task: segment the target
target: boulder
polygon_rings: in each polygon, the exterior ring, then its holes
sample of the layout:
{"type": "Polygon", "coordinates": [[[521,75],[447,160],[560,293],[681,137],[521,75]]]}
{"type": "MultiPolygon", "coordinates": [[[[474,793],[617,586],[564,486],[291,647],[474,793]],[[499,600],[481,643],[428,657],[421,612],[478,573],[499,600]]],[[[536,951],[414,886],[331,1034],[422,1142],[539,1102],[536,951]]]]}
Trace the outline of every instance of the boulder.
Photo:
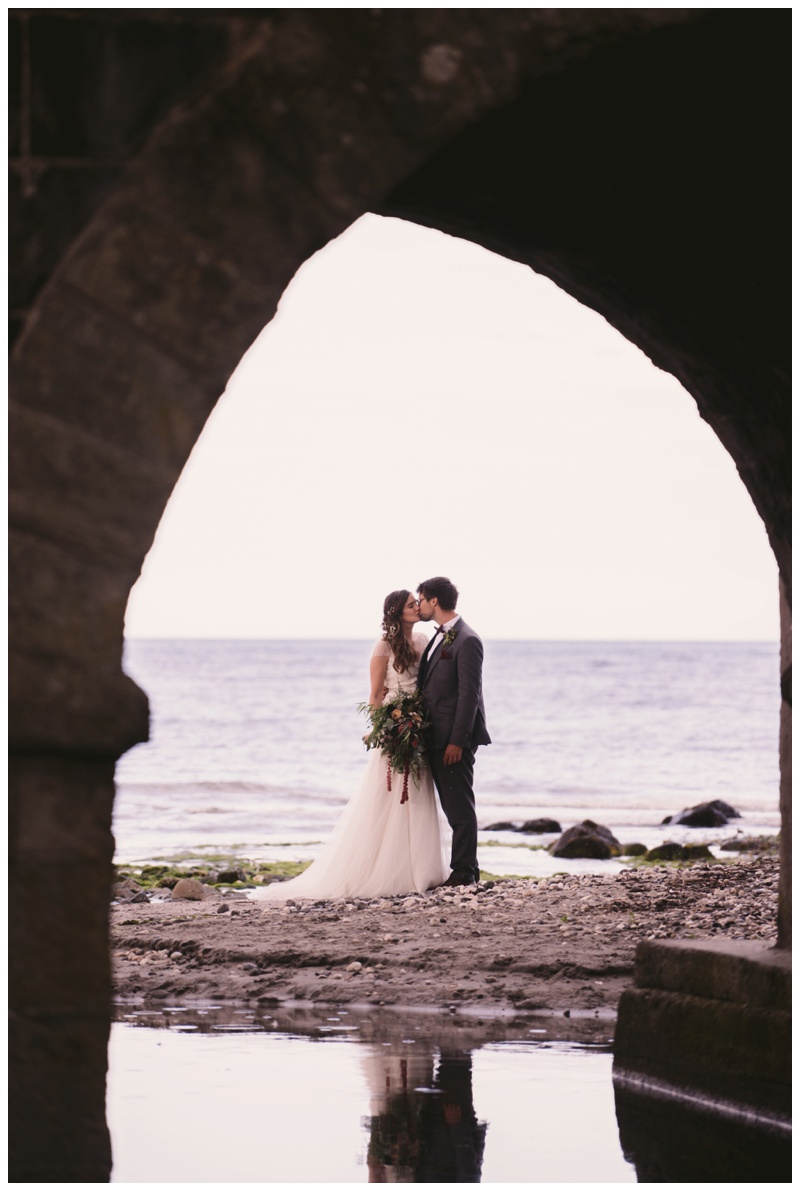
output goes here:
{"type": "Polygon", "coordinates": [[[131,878],[123,877],[113,883],[112,888],[112,899],[116,901],[130,901],[137,895],[142,892],[142,887],[135,881],[131,878]]]}
{"type": "Polygon", "coordinates": [[[683,845],[670,841],[648,851],[645,857],[646,861],[668,861],[713,859],[713,855],[707,845],[703,844],[691,845],[683,845]]]}
{"type": "Polygon", "coordinates": [[[646,854],[645,859],[648,861],[674,861],[682,859],[683,845],[672,841],[668,841],[650,850],[646,854]]]}
{"type": "Polygon", "coordinates": [[[717,801],[698,804],[675,815],[669,816],[662,821],[662,825],[674,825],[709,828],[727,825],[729,816],[718,808],[728,805],[717,801]]]}
{"type": "Polygon", "coordinates": [[[529,834],[560,833],[562,829],[560,824],[555,820],[547,818],[540,818],[526,821],[520,825],[507,821],[496,822],[482,829],[488,831],[510,831],[529,834]]]}
{"type": "Polygon", "coordinates": [[[741,814],[726,802],[719,799],[715,799],[710,801],[708,805],[718,810],[729,818],[737,818],[741,817],[741,814]]]}
{"type": "Polygon", "coordinates": [[[689,844],[683,846],[683,854],[682,859],[691,860],[714,859],[713,855],[708,846],[704,844],[689,844]]]}
{"type": "Polygon", "coordinates": [[[608,828],[597,824],[589,820],[586,820],[566,830],[548,849],[554,856],[567,859],[574,858],[609,859],[621,855],[621,845],[608,828]]]}
{"type": "Polygon", "coordinates": [[[739,852],[770,852],[777,851],[779,844],[778,836],[752,837],[739,836],[726,840],[719,845],[721,850],[739,852]]]}
{"type": "Polygon", "coordinates": [[[522,833],[531,834],[561,833],[562,829],[561,825],[553,819],[545,818],[539,818],[526,821],[522,825],[518,830],[522,833]]]}
{"type": "Polygon", "coordinates": [[[644,844],[634,842],[623,845],[622,854],[625,856],[642,856],[646,854],[648,850],[644,844]]]}
{"type": "Polygon", "coordinates": [[[207,890],[199,880],[188,878],[181,878],[172,889],[172,896],[174,899],[187,900],[204,900],[207,895],[207,890]]]}
{"type": "Polygon", "coordinates": [[[238,882],[247,882],[248,878],[246,873],[242,870],[237,868],[237,869],[226,870],[222,871],[217,875],[215,883],[226,884],[232,884],[238,882]]]}

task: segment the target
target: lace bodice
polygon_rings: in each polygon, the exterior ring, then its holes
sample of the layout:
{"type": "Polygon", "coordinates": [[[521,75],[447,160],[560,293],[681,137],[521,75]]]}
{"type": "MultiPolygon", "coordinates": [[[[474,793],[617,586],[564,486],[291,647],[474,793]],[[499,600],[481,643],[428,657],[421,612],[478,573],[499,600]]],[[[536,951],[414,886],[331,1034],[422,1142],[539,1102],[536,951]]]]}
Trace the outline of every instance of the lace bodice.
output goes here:
{"type": "Polygon", "coordinates": [[[417,663],[408,670],[399,674],[392,665],[392,653],[390,645],[382,639],[377,642],[372,652],[372,657],[385,657],[387,664],[385,686],[389,689],[384,702],[393,698],[402,693],[415,690],[417,679],[419,660],[427,644],[428,640],[424,633],[412,633],[412,639],[417,656],[417,663]]]}

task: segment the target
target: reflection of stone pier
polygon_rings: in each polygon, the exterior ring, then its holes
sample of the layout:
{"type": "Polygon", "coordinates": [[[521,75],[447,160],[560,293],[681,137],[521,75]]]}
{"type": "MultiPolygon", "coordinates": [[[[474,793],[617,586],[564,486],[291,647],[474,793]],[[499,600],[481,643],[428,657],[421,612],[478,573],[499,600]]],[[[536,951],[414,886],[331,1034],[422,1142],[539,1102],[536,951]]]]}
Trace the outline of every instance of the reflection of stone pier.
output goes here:
{"type": "Polygon", "coordinates": [[[621,997],[615,1045],[614,1078],[621,1142],[627,1158],[635,1163],[640,1181],[785,1181],[790,1179],[791,1025],[791,954],[756,943],[705,940],[640,943],[637,953],[636,986],[621,997]]]}

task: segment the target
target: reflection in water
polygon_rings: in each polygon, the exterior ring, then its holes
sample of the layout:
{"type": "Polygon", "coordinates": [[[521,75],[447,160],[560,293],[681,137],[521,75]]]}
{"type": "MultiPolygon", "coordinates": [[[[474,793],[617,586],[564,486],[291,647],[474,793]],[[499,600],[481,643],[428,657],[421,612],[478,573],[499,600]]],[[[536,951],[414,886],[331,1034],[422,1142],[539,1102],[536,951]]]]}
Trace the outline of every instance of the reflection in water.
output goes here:
{"type": "Polygon", "coordinates": [[[723,1119],[705,1107],[641,1093],[618,1075],[612,1091],[609,1022],[593,1018],[521,1015],[503,1019],[379,1012],[340,1007],[232,1007],[195,1005],[118,1006],[111,1048],[109,1115],[114,1152],[114,1183],[178,1182],[316,1182],[545,1183],[700,1182],[785,1182],[791,1178],[790,1124],[764,1115],[723,1119]]]}
{"type": "Polygon", "coordinates": [[[363,1060],[371,1095],[371,1115],[366,1122],[370,1132],[367,1159],[370,1182],[480,1182],[487,1124],[478,1122],[473,1104],[471,1052],[467,1051],[442,1051],[435,1059],[432,1047],[411,1043],[374,1048],[363,1060]]]}
{"type": "Polygon", "coordinates": [[[336,1182],[633,1182],[633,1171],[621,1154],[614,1118],[611,1082],[610,1019],[515,1014],[505,1017],[389,1012],[329,1006],[138,1005],[118,1005],[110,1052],[109,1115],[114,1154],[113,1182],[329,1183],[336,1182]],[[580,1121],[583,1147],[572,1146],[576,1119],[580,1121]],[[529,1128],[533,1113],[539,1127],[536,1134],[529,1128]]]}
{"type": "Polygon", "coordinates": [[[622,1148],[627,1160],[635,1165],[638,1181],[644,1183],[779,1183],[792,1181],[791,1125],[752,1114],[749,1120],[745,1109],[739,1117],[718,1115],[697,1096],[695,1103],[640,1093],[615,1081],[615,1101],[622,1148]]]}

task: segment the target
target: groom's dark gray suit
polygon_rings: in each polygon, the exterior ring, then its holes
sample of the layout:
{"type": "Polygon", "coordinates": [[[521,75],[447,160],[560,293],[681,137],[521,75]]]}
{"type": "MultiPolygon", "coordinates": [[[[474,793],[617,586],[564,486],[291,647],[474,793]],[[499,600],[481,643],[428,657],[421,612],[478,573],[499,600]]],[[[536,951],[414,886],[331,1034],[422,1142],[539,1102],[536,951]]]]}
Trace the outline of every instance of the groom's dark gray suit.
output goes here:
{"type": "Polygon", "coordinates": [[[454,637],[450,644],[439,643],[431,653],[432,640],[421,661],[418,681],[432,727],[428,743],[431,769],[443,810],[453,831],[451,867],[458,875],[476,880],[479,876],[477,857],[477,823],[473,785],[474,758],[477,746],[491,743],[486,724],[482,690],[483,646],[480,637],[460,618],[453,629],[454,637]],[[461,761],[452,765],[444,765],[443,756],[449,743],[462,748],[461,761]]]}

